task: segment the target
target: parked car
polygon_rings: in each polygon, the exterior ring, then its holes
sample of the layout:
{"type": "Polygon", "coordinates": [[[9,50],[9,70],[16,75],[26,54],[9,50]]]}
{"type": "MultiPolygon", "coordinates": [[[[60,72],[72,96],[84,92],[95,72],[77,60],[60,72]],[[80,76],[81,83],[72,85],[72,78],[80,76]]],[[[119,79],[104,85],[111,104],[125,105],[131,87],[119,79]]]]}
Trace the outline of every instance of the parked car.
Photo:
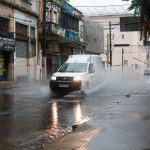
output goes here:
{"type": "Polygon", "coordinates": [[[144,70],[144,75],[150,75],[150,68],[148,68],[144,70]]]}
{"type": "Polygon", "coordinates": [[[83,90],[89,87],[92,86],[97,83],[98,79],[99,79],[101,74],[100,74],[103,70],[103,65],[101,57],[98,55],[70,55],[67,61],[63,64],[61,66],[56,73],[53,74],[50,79],[49,86],[50,84],[50,89],[55,92],[77,91],[85,91],[83,90]]]}

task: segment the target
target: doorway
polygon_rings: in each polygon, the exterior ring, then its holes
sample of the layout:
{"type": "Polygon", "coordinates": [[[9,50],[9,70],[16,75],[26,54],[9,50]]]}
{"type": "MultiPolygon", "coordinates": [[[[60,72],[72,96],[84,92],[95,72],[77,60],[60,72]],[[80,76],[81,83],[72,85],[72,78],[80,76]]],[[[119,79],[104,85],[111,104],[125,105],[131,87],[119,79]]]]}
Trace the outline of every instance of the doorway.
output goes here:
{"type": "Polygon", "coordinates": [[[9,80],[9,76],[10,72],[9,67],[10,57],[10,53],[8,52],[0,51],[0,81],[5,81],[9,80]]]}

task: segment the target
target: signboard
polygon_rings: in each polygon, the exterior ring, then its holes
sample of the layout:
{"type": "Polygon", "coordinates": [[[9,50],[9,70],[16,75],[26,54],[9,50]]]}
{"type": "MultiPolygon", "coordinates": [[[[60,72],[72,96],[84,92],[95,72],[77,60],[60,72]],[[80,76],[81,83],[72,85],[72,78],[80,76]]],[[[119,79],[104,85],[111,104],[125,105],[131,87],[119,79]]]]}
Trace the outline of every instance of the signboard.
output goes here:
{"type": "Polygon", "coordinates": [[[15,39],[8,38],[0,36],[0,50],[4,51],[8,51],[13,52],[15,51],[15,39]]]}
{"type": "Polygon", "coordinates": [[[140,17],[130,16],[132,17],[120,17],[120,30],[121,32],[134,31],[140,31],[140,17]]]}
{"type": "Polygon", "coordinates": [[[123,47],[130,46],[130,44],[114,44],[114,47],[123,47]]]}
{"type": "Polygon", "coordinates": [[[50,42],[52,43],[48,43],[48,52],[58,52],[59,54],[59,44],[56,42],[50,42]]]}

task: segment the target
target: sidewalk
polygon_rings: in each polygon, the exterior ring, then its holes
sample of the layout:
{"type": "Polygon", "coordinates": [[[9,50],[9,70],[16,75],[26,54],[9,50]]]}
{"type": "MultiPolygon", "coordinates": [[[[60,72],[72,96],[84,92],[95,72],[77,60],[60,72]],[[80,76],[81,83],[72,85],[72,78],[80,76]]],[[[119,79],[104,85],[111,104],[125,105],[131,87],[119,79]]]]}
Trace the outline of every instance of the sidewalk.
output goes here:
{"type": "MultiPolygon", "coordinates": [[[[136,94],[131,94],[131,96],[126,98],[120,103],[119,103],[114,107],[104,111],[96,118],[95,118],[97,123],[99,127],[103,127],[104,131],[97,134],[85,147],[86,150],[99,150],[99,148],[103,150],[150,150],[150,94],[148,93],[134,93],[136,94]]],[[[95,124],[95,120],[93,120],[93,125],[95,124]]]]}
{"type": "Polygon", "coordinates": [[[0,81],[0,90],[3,89],[14,88],[18,86],[18,84],[14,81],[0,81]]]}
{"type": "Polygon", "coordinates": [[[46,84],[49,82],[47,81],[40,81],[42,80],[38,81],[39,80],[35,81],[29,81],[31,82],[27,81],[17,81],[19,82],[15,81],[0,81],[0,90],[13,88],[17,88],[22,87],[29,86],[37,84],[46,84]]]}

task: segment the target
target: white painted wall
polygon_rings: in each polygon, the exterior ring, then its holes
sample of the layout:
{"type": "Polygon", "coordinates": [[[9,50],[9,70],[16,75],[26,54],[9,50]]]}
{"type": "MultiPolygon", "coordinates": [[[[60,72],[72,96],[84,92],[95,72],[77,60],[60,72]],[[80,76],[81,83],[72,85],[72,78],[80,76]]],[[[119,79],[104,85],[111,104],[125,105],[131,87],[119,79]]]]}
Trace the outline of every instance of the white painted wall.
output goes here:
{"type": "Polygon", "coordinates": [[[33,0],[35,1],[32,0],[31,3],[32,3],[31,10],[36,13],[38,14],[39,12],[39,0],[33,0]]]}

